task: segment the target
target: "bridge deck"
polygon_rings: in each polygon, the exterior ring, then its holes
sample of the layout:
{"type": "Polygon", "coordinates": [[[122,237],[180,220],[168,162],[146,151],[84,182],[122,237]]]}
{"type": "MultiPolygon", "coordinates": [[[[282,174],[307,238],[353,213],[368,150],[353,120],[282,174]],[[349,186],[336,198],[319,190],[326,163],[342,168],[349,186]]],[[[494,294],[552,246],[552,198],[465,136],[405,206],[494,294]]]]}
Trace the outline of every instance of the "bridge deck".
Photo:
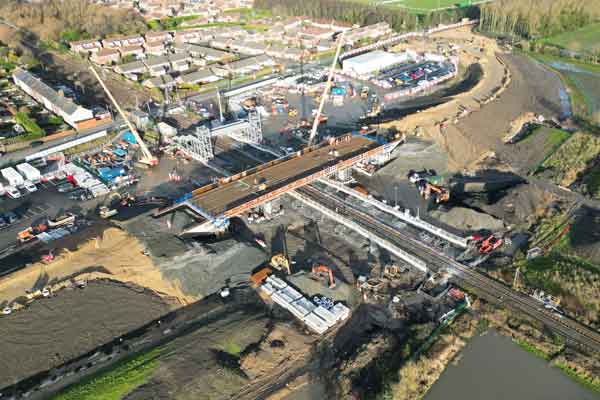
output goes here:
{"type": "Polygon", "coordinates": [[[360,154],[378,147],[377,143],[364,137],[352,136],[350,140],[318,148],[302,155],[276,164],[231,181],[194,195],[189,201],[209,214],[215,217],[222,214],[226,214],[233,209],[294,182],[360,154]],[[336,156],[328,154],[333,150],[338,151],[336,156]]]}

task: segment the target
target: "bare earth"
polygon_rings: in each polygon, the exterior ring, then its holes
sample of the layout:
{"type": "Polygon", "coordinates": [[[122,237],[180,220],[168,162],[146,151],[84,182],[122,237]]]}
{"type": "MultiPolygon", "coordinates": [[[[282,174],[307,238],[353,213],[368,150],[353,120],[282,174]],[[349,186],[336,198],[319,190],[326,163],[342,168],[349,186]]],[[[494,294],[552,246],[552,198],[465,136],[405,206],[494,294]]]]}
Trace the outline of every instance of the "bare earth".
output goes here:
{"type": "Polygon", "coordinates": [[[71,253],[66,250],[51,264],[36,263],[7,277],[0,280],[0,301],[9,302],[20,296],[25,295],[27,290],[42,289],[40,283],[56,282],[75,275],[77,279],[88,280],[103,278],[124,282],[130,282],[140,286],[149,288],[160,295],[171,298],[175,303],[188,304],[196,299],[183,293],[178,282],[165,279],[159,269],[152,263],[151,258],[144,255],[144,248],[140,242],[123,231],[116,228],[109,228],[103,232],[102,236],[84,243],[77,251],[71,253]]]}

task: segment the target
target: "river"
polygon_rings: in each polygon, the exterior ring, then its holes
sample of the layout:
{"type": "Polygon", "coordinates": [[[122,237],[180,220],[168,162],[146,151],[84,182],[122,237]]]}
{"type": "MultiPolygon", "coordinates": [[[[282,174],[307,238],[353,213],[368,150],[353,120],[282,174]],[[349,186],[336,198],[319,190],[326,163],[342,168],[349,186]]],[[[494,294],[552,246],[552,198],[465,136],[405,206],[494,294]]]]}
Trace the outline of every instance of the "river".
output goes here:
{"type": "Polygon", "coordinates": [[[485,335],[473,338],[464,350],[461,359],[457,365],[450,364],[426,396],[425,400],[580,400],[599,400],[600,395],[589,390],[574,381],[558,369],[549,366],[547,362],[525,351],[510,339],[492,330],[485,335]]]}

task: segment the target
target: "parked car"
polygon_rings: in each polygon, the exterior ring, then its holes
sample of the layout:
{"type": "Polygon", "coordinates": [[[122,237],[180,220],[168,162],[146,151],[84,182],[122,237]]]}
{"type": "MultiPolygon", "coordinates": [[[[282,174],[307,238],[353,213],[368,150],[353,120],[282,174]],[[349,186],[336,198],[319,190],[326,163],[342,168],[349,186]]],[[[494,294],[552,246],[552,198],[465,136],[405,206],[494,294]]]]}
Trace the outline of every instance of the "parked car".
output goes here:
{"type": "Polygon", "coordinates": [[[36,192],[38,189],[36,185],[33,182],[26,180],[23,185],[27,192],[32,193],[36,192]]]}
{"type": "Polygon", "coordinates": [[[8,212],[3,215],[3,219],[9,224],[12,224],[18,221],[19,218],[17,214],[13,212],[8,212]]]}
{"type": "Polygon", "coordinates": [[[6,193],[10,198],[17,199],[21,197],[21,193],[20,192],[16,187],[12,186],[7,186],[5,187],[6,193]]]}
{"type": "Polygon", "coordinates": [[[58,185],[57,188],[58,192],[63,193],[71,192],[71,191],[75,190],[75,186],[70,183],[63,183],[65,184],[58,185]]]}

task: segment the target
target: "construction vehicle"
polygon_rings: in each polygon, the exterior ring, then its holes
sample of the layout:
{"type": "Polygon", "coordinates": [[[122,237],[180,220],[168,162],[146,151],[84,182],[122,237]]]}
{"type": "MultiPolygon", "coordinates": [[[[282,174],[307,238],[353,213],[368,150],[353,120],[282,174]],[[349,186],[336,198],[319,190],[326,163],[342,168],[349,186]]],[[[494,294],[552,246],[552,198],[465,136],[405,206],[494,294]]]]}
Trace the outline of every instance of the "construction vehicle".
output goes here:
{"type": "Polygon", "coordinates": [[[158,165],[158,159],[154,156],[152,154],[142,139],[137,130],[127,117],[125,113],[122,109],[106,86],[93,66],[91,64],[89,68],[98,81],[105,92],[123,119],[126,123],[130,131],[133,135],[140,148],[142,154],[138,161],[143,164],[150,166],[154,166],[158,165]]]}
{"type": "Polygon", "coordinates": [[[322,113],[327,96],[331,89],[335,67],[336,67],[341,49],[344,41],[344,31],[338,36],[338,43],[335,55],[332,62],[323,94],[319,102],[319,107],[318,107],[312,127],[308,142],[309,146],[313,145],[316,136],[318,125],[322,122],[320,118],[322,113]]]}
{"type": "Polygon", "coordinates": [[[319,279],[323,276],[327,277],[329,282],[329,288],[331,289],[335,287],[336,285],[332,269],[324,265],[316,265],[312,267],[312,275],[315,279],[319,279]]]}
{"type": "Polygon", "coordinates": [[[479,250],[480,254],[488,254],[499,248],[503,245],[503,239],[499,238],[494,235],[490,235],[488,238],[482,241],[479,247],[479,250]]]}
{"type": "Polygon", "coordinates": [[[417,188],[420,194],[423,198],[427,200],[433,198],[436,204],[444,203],[449,201],[450,195],[448,190],[440,186],[429,183],[426,179],[421,179],[416,182],[417,188]]]}
{"type": "Polygon", "coordinates": [[[294,108],[290,108],[288,112],[288,116],[291,117],[296,117],[298,114],[298,110],[294,108]]]}
{"type": "Polygon", "coordinates": [[[291,270],[290,263],[287,257],[282,254],[277,254],[272,257],[270,261],[270,265],[274,268],[281,271],[281,270],[285,271],[288,275],[291,275],[291,270]]]}
{"type": "Polygon", "coordinates": [[[109,207],[105,206],[101,206],[99,209],[99,214],[101,218],[106,219],[107,219],[117,214],[119,212],[115,209],[110,209],[109,207]]]}
{"type": "Polygon", "coordinates": [[[17,240],[21,243],[25,243],[30,241],[34,239],[36,235],[46,231],[49,227],[43,223],[39,223],[17,233],[17,240]]]}

